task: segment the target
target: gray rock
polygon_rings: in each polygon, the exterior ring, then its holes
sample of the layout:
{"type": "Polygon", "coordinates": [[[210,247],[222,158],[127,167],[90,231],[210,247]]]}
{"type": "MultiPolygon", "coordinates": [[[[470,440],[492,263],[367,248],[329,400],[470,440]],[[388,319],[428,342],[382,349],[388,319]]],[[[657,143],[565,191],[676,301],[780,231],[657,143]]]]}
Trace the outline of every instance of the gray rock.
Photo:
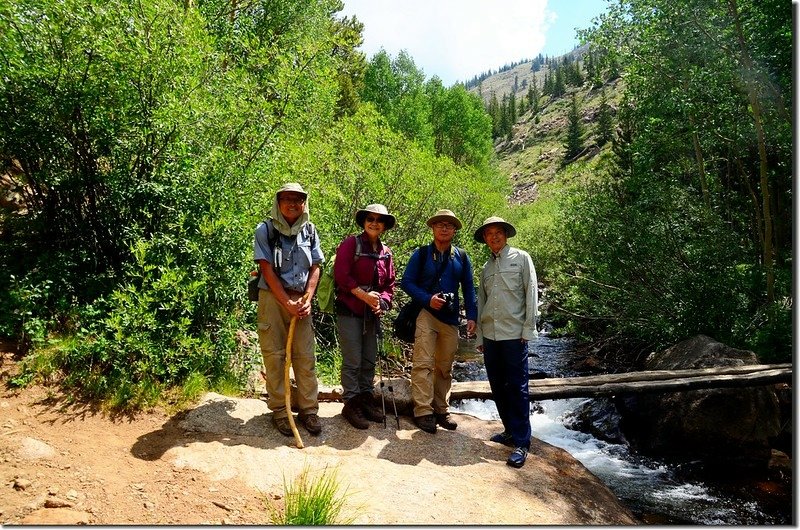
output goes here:
{"type": "Polygon", "coordinates": [[[20,458],[27,460],[48,459],[53,457],[56,455],[56,451],[46,443],[34,438],[26,437],[22,441],[17,453],[20,458]]]}
{"type": "MultiPolygon", "coordinates": [[[[636,396],[618,399],[617,405],[623,417],[622,428],[627,438],[642,452],[679,459],[700,460],[709,466],[730,471],[743,468],[766,468],[771,453],[769,439],[780,431],[780,419],[778,402],[773,385],[749,388],[711,389],[636,396]]],[[[731,348],[706,336],[699,335],[651,356],[646,365],[647,370],[671,370],[759,364],[757,357],[753,352],[731,348]]]]}

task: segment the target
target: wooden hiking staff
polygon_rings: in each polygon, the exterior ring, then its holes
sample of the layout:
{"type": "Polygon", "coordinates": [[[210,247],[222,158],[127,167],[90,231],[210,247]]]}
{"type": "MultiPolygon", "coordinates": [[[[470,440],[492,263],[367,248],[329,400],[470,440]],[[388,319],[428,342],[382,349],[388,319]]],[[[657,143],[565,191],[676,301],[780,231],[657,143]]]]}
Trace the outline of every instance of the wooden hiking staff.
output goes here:
{"type": "MultiPolygon", "coordinates": [[[[288,414],[288,418],[294,437],[297,449],[303,449],[304,445],[301,438],[293,417],[291,406],[291,390],[289,372],[290,374],[292,345],[297,321],[298,317],[296,315],[291,318],[286,347],[286,354],[284,372],[285,396],[285,403],[288,414]]],[[[304,304],[309,296],[306,292],[300,300],[304,304]]]]}

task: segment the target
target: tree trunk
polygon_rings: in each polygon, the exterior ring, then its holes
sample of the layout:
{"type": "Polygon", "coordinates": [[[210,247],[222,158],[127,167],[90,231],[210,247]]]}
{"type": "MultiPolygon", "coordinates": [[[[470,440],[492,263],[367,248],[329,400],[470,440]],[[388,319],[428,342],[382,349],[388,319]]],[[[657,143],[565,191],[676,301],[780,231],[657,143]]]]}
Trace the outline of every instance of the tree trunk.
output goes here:
{"type": "Polygon", "coordinates": [[[763,243],[763,263],[766,273],[767,302],[772,303],[774,299],[774,259],[772,218],[771,211],[771,200],[768,170],[766,143],[766,138],[762,121],[762,110],[754,80],[754,66],[748,50],[741,26],[736,0],[728,0],[729,14],[733,19],[740,50],[740,59],[744,72],[744,79],[752,111],[753,120],[758,142],[760,185],[762,193],[762,202],[764,234],[763,243]]]}

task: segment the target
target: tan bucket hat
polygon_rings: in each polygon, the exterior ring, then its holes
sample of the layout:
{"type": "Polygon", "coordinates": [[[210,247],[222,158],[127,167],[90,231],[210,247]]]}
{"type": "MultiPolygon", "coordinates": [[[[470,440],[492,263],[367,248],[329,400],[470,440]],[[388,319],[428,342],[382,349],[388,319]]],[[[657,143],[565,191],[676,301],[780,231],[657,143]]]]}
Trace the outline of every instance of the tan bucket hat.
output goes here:
{"type": "Polygon", "coordinates": [[[376,203],[377,204],[371,204],[362,209],[358,210],[355,215],[355,219],[358,226],[364,228],[365,219],[369,213],[379,214],[386,219],[385,226],[386,230],[393,228],[396,224],[396,219],[394,215],[389,214],[387,209],[384,205],[376,203]]]}
{"type": "Polygon", "coordinates": [[[307,198],[308,194],[302,187],[299,183],[290,182],[284,184],[276,193],[276,197],[279,197],[281,193],[286,192],[294,192],[299,193],[303,195],[307,198]]]}
{"type": "Polygon", "coordinates": [[[512,225],[500,217],[493,216],[486,219],[480,227],[475,231],[474,236],[475,241],[479,243],[485,243],[483,236],[484,229],[490,225],[498,224],[504,227],[506,232],[506,237],[509,238],[516,236],[516,230],[512,225]]]}
{"type": "Polygon", "coordinates": [[[431,217],[426,221],[427,226],[431,227],[435,224],[439,222],[449,222],[456,226],[457,231],[462,228],[462,223],[455,215],[451,210],[447,209],[440,209],[431,217]]]}

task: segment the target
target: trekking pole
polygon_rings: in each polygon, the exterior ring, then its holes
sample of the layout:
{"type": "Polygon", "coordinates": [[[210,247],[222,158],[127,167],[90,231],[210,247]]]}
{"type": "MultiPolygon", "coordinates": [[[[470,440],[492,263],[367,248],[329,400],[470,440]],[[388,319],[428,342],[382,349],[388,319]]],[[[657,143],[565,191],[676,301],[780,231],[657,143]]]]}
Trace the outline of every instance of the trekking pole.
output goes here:
{"type": "MultiPolygon", "coordinates": [[[[385,354],[383,346],[383,334],[380,317],[376,318],[377,331],[379,364],[382,358],[386,365],[388,370],[388,359],[385,354]]],[[[390,378],[389,380],[388,389],[390,393],[398,430],[400,427],[399,416],[397,410],[395,397],[392,383],[390,378]]],[[[383,386],[384,384],[382,376],[382,369],[381,371],[381,376],[382,400],[383,398],[383,386]]],[[[385,405],[384,408],[384,426],[386,426],[386,422],[385,405]]]]}
{"type": "MultiPolygon", "coordinates": [[[[293,417],[291,406],[291,390],[289,374],[291,363],[292,344],[298,318],[296,315],[291,318],[286,347],[286,354],[284,372],[285,396],[285,405],[288,412],[288,418],[294,437],[297,449],[303,449],[304,445],[301,438],[293,417]]],[[[308,297],[308,292],[300,300],[304,304],[308,297]]]]}
{"type": "Polygon", "coordinates": [[[381,357],[383,352],[382,343],[382,337],[380,323],[380,317],[375,317],[377,345],[377,368],[379,377],[379,381],[383,419],[383,424],[384,428],[387,428],[385,397],[385,390],[384,392],[385,383],[383,379],[383,373],[381,357]]]}

